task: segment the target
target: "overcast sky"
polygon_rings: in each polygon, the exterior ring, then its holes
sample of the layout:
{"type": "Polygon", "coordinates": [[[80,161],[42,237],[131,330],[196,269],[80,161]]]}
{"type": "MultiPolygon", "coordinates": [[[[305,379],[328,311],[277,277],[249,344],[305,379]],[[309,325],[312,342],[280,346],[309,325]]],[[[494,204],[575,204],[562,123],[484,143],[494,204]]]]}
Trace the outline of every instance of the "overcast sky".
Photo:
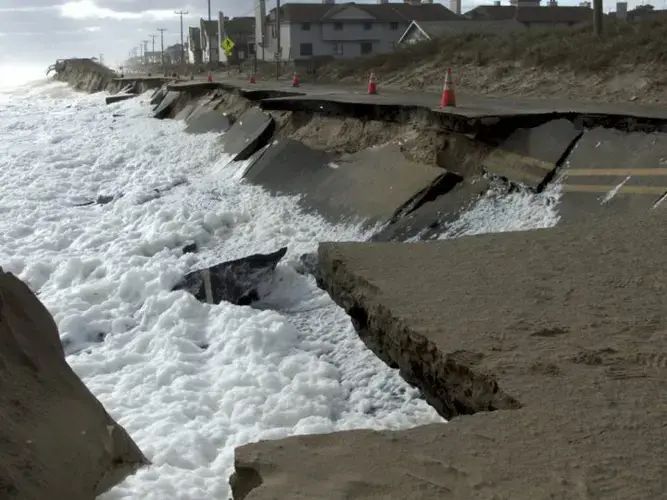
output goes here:
{"type": "MultiPolygon", "coordinates": [[[[207,17],[207,0],[0,0],[0,63],[16,62],[21,61],[48,65],[58,58],[77,57],[93,57],[103,53],[107,63],[116,65],[126,57],[130,49],[139,45],[142,40],[151,40],[150,35],[157,34],[155,50],[159,50],[159,35],[156,28],[165,28],[165,46],[180,42],[180,29],[179,18],[173,11],[184,9],[190,13],[184,17],[184,26],[197,25],[200,17],[207,17]]],[[[230,16],[253,15],[254,0],[211,0],[213,18],[219,10],[230,16]]],[[[489,1],[463,0],[464,11],[478,4],[493,3],[489,1]]],[[[613,0],[605,0],[606,11],[616,4],[613,0]]],[[[577,0],[564,0],[560,4],[577,5],[577,0]]],[[[665,0],[657,0],[655,8],[664,8],[665,0]]],[[[267,10],[275,5],[275,0],[267,0],[267,10]]],[[[357,0],[358,3],[373,3],[377,0],[357,0]]],[[[283,0],[283,3],[298,1],[304,0],[283,0]]],[[[639,2],[630,2],[631,6],[639,2]]]]}

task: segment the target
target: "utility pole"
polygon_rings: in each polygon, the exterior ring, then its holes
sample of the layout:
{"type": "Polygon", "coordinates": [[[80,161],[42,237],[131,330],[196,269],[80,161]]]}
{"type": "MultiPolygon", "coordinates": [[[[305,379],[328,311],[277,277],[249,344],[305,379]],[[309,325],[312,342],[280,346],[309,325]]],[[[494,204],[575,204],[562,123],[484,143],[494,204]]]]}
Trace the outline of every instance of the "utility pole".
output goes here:
{"type": "Polygon", "coordinates": [[[142,40],[143,46],[143,64],[146,65],[148,60],[147,56],[147,52],[148,40],[142,40]]]}
{"type": "Polygon", "coordinates": [[[594,14],[594,32],[596,36],[601,36],[603,31],[603,0],[593,0],[594,14]]]}
{"type": "Polygon", "coordinates": [[[157,36],[156,34],[150,34],[149,36],[152,40],[152,57],[154,57],[155,49],[155,40],[157,36]]]}
{"type": "Polygon", "coordinates": [[[180,16],[180,24],[181,46],[181,63],[184,67],[185,63],[184,38],[183,15],[187,15],[189,13],[186,11],[180,10],[182,11],[177,11],[174,13],[180,16]]]}
{"type": "Polygon", "coordinates": [[[282,49],[281,44],[281,33],[280,29],[281,25],[280,6],[280,0],[276,0],[276,6],[275,27],[277,39],[276,64],[276,80],[278,80],[280,76],[281,56],[282,49]]]}
{"type": "Polygon", "coordinates": [[[165,61],[164,63],[164,35],[163,35],[166,30],[167,29],[159,28],[160,29],[156,30],[160,32],[161,44],[161,64],[164,70],[165,61]]]}
{"type": "MultiPolygon", "coordinates": [[[[213,52],[212,39],[213,37],[209,35],[208,30],[208,26],[207,28],[207,33],[206,34],[208,42],[209,54],[209,68],[212,69],[212,62],[213,52]]],[[[209,26],[212,19],[211,18],[211,0],[208,0],[208,18],[209,26]]]]}

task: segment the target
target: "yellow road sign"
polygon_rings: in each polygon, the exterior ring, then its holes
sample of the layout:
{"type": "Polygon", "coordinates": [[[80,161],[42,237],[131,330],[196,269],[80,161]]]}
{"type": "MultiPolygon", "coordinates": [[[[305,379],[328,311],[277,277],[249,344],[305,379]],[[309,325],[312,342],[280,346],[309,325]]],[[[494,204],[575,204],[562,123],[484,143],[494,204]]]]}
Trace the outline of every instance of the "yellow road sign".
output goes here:
{"type": "Polygon", "coordinates": [[[226,36],[222,41],[220,46],[224,49],[226,54],[230,54],[233,49],[235,45],[233,41],[228,37],[226,36]]]}

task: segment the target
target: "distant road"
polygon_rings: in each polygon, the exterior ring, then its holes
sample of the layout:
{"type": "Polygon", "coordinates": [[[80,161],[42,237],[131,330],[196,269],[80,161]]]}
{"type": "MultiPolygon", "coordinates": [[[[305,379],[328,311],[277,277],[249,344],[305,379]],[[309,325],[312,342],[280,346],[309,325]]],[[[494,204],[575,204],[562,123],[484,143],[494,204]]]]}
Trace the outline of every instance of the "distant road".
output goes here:
{"type": "MultiPolygon", "coordinates": [[[[628,103],[624,104],[614,103],[604,104],[561,99],[500,98],[479,95],[456,89],[457,106],[444,111],[469,118],[481,118],[487,116],[498,116],[560,114],[612,115],[624,117],[667,120],[667,106],[662,106],[628,103]]],[[[378,81],[378,95],[367,95],[365,85],[353,82],[333,83],[311,83],[306,80],[297,89],[291,86],[290,78],[285,77],[280,80],[258,78],[254,84],[249,83],[248,79],[228,76],[226,72],[218,72],[213,74],[214,83],[235,87],[245,91],[258,90],[292,92],[302,95],[301,100],[318,99],[348,103],[416,106],[439,110],[440,93],[402,89],[384,85],[378,81]]],[[[208,74],[196,74],[194,80],[182,80],[179,85],[173,85],[174,90],[181,88],[185,89],[194,84],[205,84],[208,74]]],[[[132,81],[150,78],[165,78],[160,75],[154,75],[150,77],[146,74],[135,73],[125,76],[124,80],[132,81]]]]}

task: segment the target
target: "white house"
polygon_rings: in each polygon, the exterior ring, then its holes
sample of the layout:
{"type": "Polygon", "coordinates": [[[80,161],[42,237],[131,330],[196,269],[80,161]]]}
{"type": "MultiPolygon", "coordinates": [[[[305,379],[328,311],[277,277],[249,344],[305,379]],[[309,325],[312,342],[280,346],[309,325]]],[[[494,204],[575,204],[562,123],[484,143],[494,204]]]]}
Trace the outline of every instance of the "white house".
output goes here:
{"type": "Polygon", "coordinates": [[[257,29],[257,55],[259,59],[270,60],[276,57],[279,35],[281,48],[280,60],[300,60],[321,57],[350,58],[392,51],[412,21],[453,21],[461,18],[441,4],[413,2],[392,3],[385,1],[375,4],[356,4],[352,2],[336,4],[332,2],[316,3],[286,3],[281,7],[280,18],[280,26],[276,26],[276,10],[272,9],[265,21],[261,17],[263,0],[258,0],[256,7],[258,24],[257,29]]]}

